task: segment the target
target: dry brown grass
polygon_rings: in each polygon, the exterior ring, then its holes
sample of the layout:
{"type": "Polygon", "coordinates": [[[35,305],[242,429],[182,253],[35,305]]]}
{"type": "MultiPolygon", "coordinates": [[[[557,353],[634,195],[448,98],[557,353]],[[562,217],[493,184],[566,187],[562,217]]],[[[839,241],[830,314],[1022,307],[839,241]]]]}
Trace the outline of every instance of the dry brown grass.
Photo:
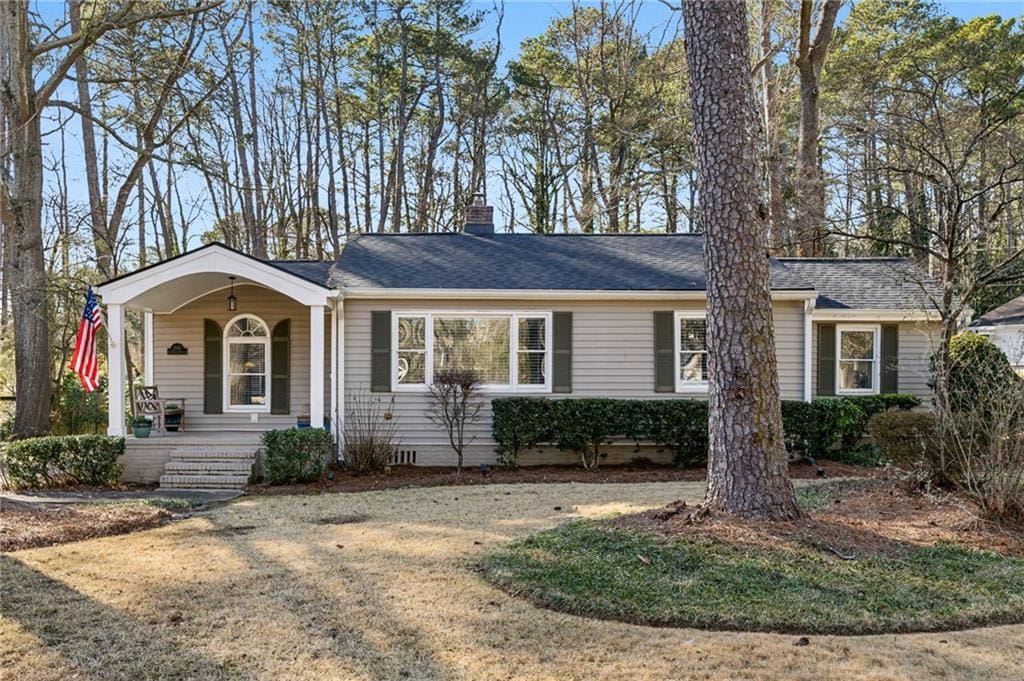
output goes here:
{"type": "Polygon", "coordinates": [[[660,506],[678,497],[699,500],[700,482],[608,485],[565,484],[418,489],[316,496],[249,498],[198,517],[150,531],[10,554],[0,557],[4,594],[0,610],[0,663],[4,678],[33,679],[81,678],[584,679],[966,679],[996,681],[1018,678],[1024,665],[1024,625],[939,634],[860,637],[812,637],[808,646],[795,646],[793,636],[658,629],[585,619],[539,610],[484,583],[472,568],[486,547],[580,516],[593,517],[660,506]]]}

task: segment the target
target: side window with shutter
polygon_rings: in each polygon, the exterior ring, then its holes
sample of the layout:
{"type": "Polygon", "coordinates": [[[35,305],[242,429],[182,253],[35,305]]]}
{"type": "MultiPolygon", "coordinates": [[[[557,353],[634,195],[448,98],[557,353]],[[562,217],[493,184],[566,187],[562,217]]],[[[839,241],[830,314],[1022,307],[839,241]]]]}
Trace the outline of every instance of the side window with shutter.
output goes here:
{"type": "Polygon", "coordinates": [[[203,411],[207,414],[220,414],[223,410],[223,339],[221,326],[215,321],[210,319],[204,319],[204,392],[203,411]]]}
{"type": "Polygon", "coordinates": [[[572,393],[573,312],[552,312],[552,393],[572,393]]]}
{"type": "Polygon", "coordinates": [[[371,311],[371,392],[390,392],[391,388],[391,310],[371,311]]]}
{"type": "Polygon", "coordinates": [[[655,311],[654,316],[654,358],[655,392],[675,392],[675,350],[674,327],[674,313],[670,311],[655,311]]]}
{"type": "Polygon", "coordinates": [[[881,343],[880,392],[884,394],[899,392],[899,379],[898,375],[899,363],[898,359],[899,353],[899,337],[897,325],[881,325],[881,343]]]}
{"type": "Polygon", "coordinates": [[[279,322],[274,326],[271,336],[271,414],[290,414],[290,319],[286,319],[279,322]]]}
{"type": "Polygon", "coordinates": [[[817,396],[835,396],[836,341],[836,324],[818,324],[817,383],[817,396]]]}

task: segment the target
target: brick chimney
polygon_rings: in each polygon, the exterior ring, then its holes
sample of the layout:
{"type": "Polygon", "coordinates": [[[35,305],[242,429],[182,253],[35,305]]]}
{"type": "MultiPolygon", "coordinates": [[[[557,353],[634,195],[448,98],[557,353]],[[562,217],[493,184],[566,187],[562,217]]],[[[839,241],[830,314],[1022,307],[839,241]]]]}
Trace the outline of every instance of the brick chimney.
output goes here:
{"type": "Polygon", "coordinates": [[[478,236],[493,236],[495,232],[493,219],[494,213],[494,208],[485,204],[484,193],[478,192],[473,195],[472,203],[466,207],[465,214],[465,218],[464,233],[478,236]]]}

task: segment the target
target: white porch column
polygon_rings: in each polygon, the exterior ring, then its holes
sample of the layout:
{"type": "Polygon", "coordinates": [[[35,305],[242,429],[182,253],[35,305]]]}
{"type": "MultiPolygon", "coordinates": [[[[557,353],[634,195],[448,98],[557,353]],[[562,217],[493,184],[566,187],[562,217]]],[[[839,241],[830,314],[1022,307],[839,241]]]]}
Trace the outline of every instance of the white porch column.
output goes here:
{"type": "Polygon", "coordinates": [[[154,341],[153,337],[154,317],[152,311],[144,311],[144,363],[145,385],[150,386],[155,385],[154,374],[154,341]]]}
{"type": "Polygon", "coordinates": [[[322,428],[324,424],[324,327],[325,305],[310,305],[310,426],[314,428],[322,428]]]}
{"type": "Polygon", "coordinates": [[[812,402],[812,313],[816,305],[816,299],[810,299],[805,301],[804,305],[803,348],[803,400],[806,402],[812,402]]]}
{"type": "Polygon", "coordinates": [[[336,405],[334,411],[332,428],[336,434],[338,445],[338,460],[344,460],[344,436],[345,414],[345,348],[344,301],[340,299],[335,302],[335,310],[333,334],[337,338],[336,347],[337,356],[332,368],[336,377],[335,394],[336,405]]]}
{"type": "Polygon", "coordinates": [[[124,437],[125,433],[125,381],[123,308],[121,304],[107,304],[106,309],[107,344],[108,352],[108,435],[124,437]]]}

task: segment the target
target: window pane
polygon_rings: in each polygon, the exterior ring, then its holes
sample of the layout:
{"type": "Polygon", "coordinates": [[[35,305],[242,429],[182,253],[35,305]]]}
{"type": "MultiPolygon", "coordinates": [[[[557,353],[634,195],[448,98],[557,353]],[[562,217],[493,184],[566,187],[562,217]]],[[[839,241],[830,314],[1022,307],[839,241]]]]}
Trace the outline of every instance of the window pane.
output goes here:
{"type": "Polygon", "coordinates": [[[426,319],[421,317],[403,317],[398,319],[398,349],[412,349],[425,350],[426,346],[425,337],[426,319]]]}
{"type": "Polygon", "coordinates": [[[874,355],[874,333],[870,331],[845,331],[841,333],[841,352],[840,357],[846,359],[873,359],[874,355]]]}
{"type": "Polygon", "coordinates": [[[856,361],[842,360],[840,364],[839,387],[842,390],[869,390],[873,389],[873,384],[874,362],[868,361],[856,361]]]}
{"type": "Polygon", "coordinates": [[[230,404],[234,406],[244,406],[263,405],[266,401],[266,377],[261,375],[239,375],[230,377],[230,404]]]}
{"type": "Polygon", "coordinates": [[[420,351],[404,351],[400,350],[398,354],[397,365],[397,371],[398,383],[407,384],[423,384],[425,377],[425,353],[420,351]]]}
{"type": "Polygon", "coordinates": [[[707,354],[703,352],[699,353],[684,352],[680,354],[680,379],[684,382],[703,382],[707,380],[707,354]]]}
{"type": "Polygon", "coordinates": [[[229,343],[229,374],[265,374],[265,346],[261,343],[229,343]]]}
{"type": "Polygon", "coordinates": [[[235,321],[230,328],[228,333],[229,337],[266,337],[268,333],[265,325],[255,318],[246,317],[235,321]]]}
{"type": "Polygon", "coordinates": [[[697,351],[706,349],[706,321],[702,319],[680,319],[680,351],[697,351]]]}
{"type": "Polygon", "coordinates": [[[518,383],[521,385],[545,385],[545,354],[542,352],[522,352],[519,354],[518,371],[518,383]]]}
{"type": "Polygon", "coordinates": [[[448,318],[434,319],[434,374],[445,369],[474,370],[482,384],[509,384],[509,369],[510,338],[509,333],[510,320],[506,318],[448,318]]]}
{"type": "Polygon", "coordinates": [[[545,350],[545,324],[546,320],[542,318],[521,318],[519,321],[519,328],[518,339],[520,351],[527,350],[545,350]]]}

